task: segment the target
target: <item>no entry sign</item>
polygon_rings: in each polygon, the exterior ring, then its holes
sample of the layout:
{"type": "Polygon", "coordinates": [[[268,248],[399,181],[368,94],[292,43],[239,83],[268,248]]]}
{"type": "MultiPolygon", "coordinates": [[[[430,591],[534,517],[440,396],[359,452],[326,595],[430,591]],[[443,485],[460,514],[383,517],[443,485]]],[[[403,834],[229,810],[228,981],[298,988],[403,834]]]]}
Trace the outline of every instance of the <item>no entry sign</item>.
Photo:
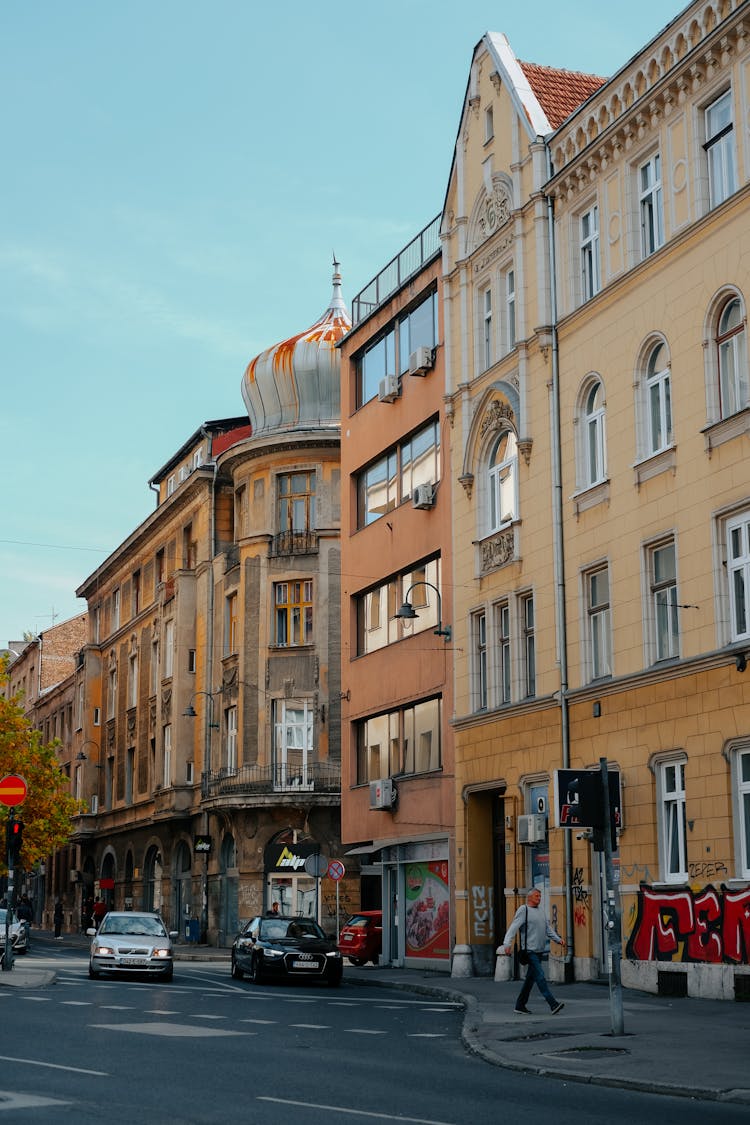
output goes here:
{"type": "Polygon", "coordinates": [[[0,802],[11,807],[22,804],[27,794],[27,785],[22,777],[15,775],[8,775],[0,781],[0,802]]]}

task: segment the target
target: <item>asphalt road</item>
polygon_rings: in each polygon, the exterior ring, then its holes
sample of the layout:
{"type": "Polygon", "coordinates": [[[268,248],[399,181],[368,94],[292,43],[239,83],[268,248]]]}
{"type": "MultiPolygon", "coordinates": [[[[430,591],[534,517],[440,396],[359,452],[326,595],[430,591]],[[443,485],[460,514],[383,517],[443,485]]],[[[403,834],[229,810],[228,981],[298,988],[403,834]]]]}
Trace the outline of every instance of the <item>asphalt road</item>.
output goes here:
{"type": "Polygon", "coordinates": [[[395,990],[366,988],[344,982],[340,988],[287,985],[261,985],[231,981],[228,962],[177,963],[173,984],[124,980],[89,981],[82,952],[63,949],[30,954],[35,965],[56,968],[57,984],[37,990],[0,989],[0,1123],[91,1122],[203,1125],[261,1125],[393,1122],[421,1125],[479,1125],[527,1120],[582,1125],[639,1121],[666,1123],[747,1122],[747,1107],[701,1103],[561,1082],[500,1070],[464,1052],[459,1036],[463,1013],[459,1007],[395,990]]]}

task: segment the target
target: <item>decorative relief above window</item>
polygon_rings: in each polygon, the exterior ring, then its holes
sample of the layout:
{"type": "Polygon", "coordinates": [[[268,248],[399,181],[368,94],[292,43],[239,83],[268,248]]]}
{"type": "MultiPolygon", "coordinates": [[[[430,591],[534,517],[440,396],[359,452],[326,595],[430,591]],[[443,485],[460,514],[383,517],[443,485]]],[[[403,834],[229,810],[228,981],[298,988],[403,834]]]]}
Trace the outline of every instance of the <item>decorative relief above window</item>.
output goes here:
{"type": "Polygon", "coordinates": [[[491,195],[486,197],[483,203],[482,212],[478,220],[478,226],[484,237],[488,237],[510,220],[511,214],[511,203],[503,184],[495,183],[491,195]]]}

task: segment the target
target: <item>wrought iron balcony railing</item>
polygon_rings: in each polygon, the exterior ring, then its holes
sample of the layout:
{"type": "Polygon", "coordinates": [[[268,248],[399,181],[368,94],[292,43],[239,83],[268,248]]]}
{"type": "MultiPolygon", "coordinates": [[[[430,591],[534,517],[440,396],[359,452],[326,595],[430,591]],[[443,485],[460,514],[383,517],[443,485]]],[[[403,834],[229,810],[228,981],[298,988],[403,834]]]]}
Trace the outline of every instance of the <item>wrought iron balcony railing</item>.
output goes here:
{"type": "Polygon", "coordinates": [[[318,549],[318,536],[316,531],[305,530],[307,531],[287,531],[278,533],[271,541],[270,554],[274,556],[280,556],[317,553],[318,549]]]}
{"type": "Polygon", "coordinates": [[[329,794],[340,792],[341,778],[340,764],[331,762],[313,762],[304,767],[297,766],[293,767],[284,764],[243,766],[232,768],[224,768],[203,775],[202,787],[203,797],[266,795],[275,793],[284,794],[308,793],[329,794]]]}

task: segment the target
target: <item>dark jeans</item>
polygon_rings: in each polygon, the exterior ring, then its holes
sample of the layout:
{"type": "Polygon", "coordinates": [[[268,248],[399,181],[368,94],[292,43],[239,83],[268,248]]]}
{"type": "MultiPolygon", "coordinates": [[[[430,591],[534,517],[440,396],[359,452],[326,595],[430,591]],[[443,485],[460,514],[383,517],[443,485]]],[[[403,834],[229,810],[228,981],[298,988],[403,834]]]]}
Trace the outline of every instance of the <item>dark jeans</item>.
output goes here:
{"type": "Polygon", "coordinates": [[[528,956],[529,960],[523,985],[516,1002],[516,1007],[521,1008],[526,1006],[535,983],[551,1008],[557,1003],[550,989],[545,977],[542,965],[542,955],[528,950],[528,956]]]}

